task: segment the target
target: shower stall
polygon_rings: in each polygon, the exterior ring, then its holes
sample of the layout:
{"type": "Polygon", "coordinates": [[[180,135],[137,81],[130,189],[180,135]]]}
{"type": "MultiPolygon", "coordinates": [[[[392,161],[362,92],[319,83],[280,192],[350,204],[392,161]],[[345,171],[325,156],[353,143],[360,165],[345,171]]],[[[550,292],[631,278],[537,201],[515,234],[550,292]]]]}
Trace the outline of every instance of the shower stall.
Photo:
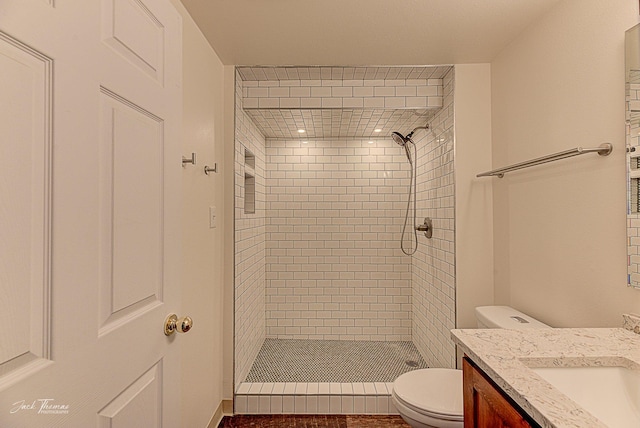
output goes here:
{"type": "Polygon", "coordinates": [[[235,347],[234,354],[235,412],[245,413],[394,413],[389,398],[391,381],[403,372],[422,367],[455,367],[455,348],[448,335],[455,326],[455,285],[453,105],[453,67],[435,67],[239,67],[236,71],[235,152],[235,347]],[[433,219],[433,238],[402,239],[414,234],[413,213],[433,219]]]}

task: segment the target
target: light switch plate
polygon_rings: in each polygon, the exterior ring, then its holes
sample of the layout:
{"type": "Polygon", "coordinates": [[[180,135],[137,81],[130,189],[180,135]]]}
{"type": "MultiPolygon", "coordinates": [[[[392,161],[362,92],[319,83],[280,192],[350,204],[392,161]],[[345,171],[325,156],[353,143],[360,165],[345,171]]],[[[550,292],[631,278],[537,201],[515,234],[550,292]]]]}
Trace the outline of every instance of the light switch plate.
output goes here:
{"type": "Polygon", "coordinates": [[[216,207],[214,206],[210,206],[209,209],[209,218],[210,228],[216,228],[216,207]]]}

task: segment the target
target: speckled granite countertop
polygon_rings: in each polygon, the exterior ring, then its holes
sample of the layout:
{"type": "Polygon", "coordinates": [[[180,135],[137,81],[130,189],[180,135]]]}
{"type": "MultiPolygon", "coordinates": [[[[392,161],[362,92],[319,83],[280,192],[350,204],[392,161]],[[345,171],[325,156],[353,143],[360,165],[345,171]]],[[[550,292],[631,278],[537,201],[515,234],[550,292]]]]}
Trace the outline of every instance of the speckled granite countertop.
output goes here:
{"type": "Polygon", "coordinates": [[[640,370],[640,335],[633,333],[633,324],[630,329],[625,318],[625,328],[592,328],[521,330],[479,329],[456,329],[451,332],[453,340],[458,344],[463,352],[468,356],[498,385],[536,421],[544,428],[562,428],[607,427],[605,425],[532,371],[530,367],[585,366],[620,366],[640,370]]]}

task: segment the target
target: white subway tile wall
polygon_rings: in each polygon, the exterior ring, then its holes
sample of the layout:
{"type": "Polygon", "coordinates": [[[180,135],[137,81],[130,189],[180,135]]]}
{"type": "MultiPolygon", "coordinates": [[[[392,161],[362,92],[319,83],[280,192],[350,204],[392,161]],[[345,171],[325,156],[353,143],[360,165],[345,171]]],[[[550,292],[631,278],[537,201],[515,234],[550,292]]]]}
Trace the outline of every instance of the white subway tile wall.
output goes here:
{"type": "MultiPolygon", "coordinates": [[[[453,69],[441,74],[429,85],[429,76],[411,78],[403,69],[404,79],[386,80],[398,70],[391,68],[366,68],[367,80],[339,81],[361,70],[322,68],[309,68],[307,74],[321,73],[316,82],[304,79],[305,69],[250,69],[266,78],[243,82],[238,75],[236,89],[236,204],[235,385],[243,381],[265,337],[280,338],[348,340],[412,340],[430,367],[455,367],[455,348],[449,337],[449,330],[455,327],[455,292],[453,116],[453,69]],[[273,126],[296,130],[306,125],[304,114],[329,117],[346,124],[345,114],[354,114],[336,109],[298,111],[295,98],[300,98],[300,107],[322,108],[322,98],[343,98],[342,107],[360,97],[364,107],[399,108],[403,97],[406,109],[415,97],[427,97],[441,96],[440,108],[430,120],[437,134],[418,130],[415,136],[418,149],[418,223],[422,217],[432,217],[435,229],[432,241],[420,236],[420,248],[414,257],[404,256],[399,249],[409,178],[409,166],[403,150],[387,137],[375,139],[332,138],[307,141],[266,138],[242,107],[259,108],[261,96],[276,96],[279,104],[286,98],[294,110],[263,110],[282,116],[279,124],[273,126]],[[244,214],[244,158],[245,148],[255,155],[255,214],[244,214]],[[242,100],[250,91],[256,98],[242,100]]],[[[329,390],[299,394],[295,390],[278,394],[268,402],[250,393],[237,397],[252,409],[274,408],[285,413],[303,407],[308,411],[329,411],[339,403],[330,401],[329,390]]],[[[370,408],[379,411],[389,404],[355,390],[340,404],[341,408],[370,408]]],[[[360,126],[375,127],[372,120],[359,118],[360,126]]],[[[420,124],[396,130],[404,134],[420,124]]],[[[275,101],[263,101],[271,108],[275,101]]]]}
{"type": "Polygon", "coordinates": [[[444,90],[444,104],[442,108],[431,121],[433,132],[424,132],[416,133],[416,143],[418,150],[417,202],[419,221],[428,216],[432,218],[434,230],[432,240],[421,236],[418,251],[413,257],[412,276],[413,300],[413,342],[429,366],[455,368],[456,361],[455,346],[450,338],[450,330],[455,328],[455,240],[454,145],[453,137],[454,121],[453,93],[454,89],[453,69],[443,78],[444,90]]]}
{"type": "Polygon", "coordinates": [[[267,108],[313,107],[332,108],[341,108],[346,107],[345,102],[352,103],[365,104],[367,99],[380,103],[374,107],[399,108],[408,108],[407,100],[411,100],[414,108],[424,108],[442,106],[442,79],[431,79],[366,80],[285,80],[263,81],[245,81],[243,93],[246,109],[267,108]]]}
{"type": "Polygon", "coordinates": [[[267,182],[266,333],[269,338],[353,340],[411,340],[411,258],[402,255],[399,247],[410,174],[409,165],[402,149],[388,138],[376,140],[372,145],[362,140],[320,140],[303,144],[299,141],[266,140],[267,182]]]}
{"type": "Polygon", "coordinates": [[[377,66],[364,66],[356,67],[338,66],[334,67],[324,66],[316,66],[304,67],[294,66],[272,67],[268,66],[256,67],[246,66],[237,68],[244,81],[307,80],[344,80],[348,85],[350,80],[386,80],[391,81],[395,80],[441,78],[450,70],[451,66],[405,66],[401,67],[377,66]]]}
{"type": "Polygon", "coordinates": [[[399,414],[391,399],[393,384],[389,383],[241,383],[235,397],[235,413],[242,414],[380,414],[399,414]]]}
{"type": "Polygon", "coordinates": [[[242,109],[242,80],[236,74],[236,106],[235,145],[235,299],[235,384],[238,385],[246,376],[265,338],[265,203],[265,139],[242,109]],[[253,173],[255,177],[253,191],[255,192],[254,213],[245,213],[244,197],[245,169],[245,157],[246,149],[254,155],[253,173]]]}
{"type": "MultiPolygon", "coordinates": [[[[628,238],[627,242],[628,254],[628,284],[638,287],[640,286],[640,210],[638,209],[640,197],[640,185],[637,178],[628,177],[629,181],[627,185],[627,234],[628,238]]],[[[628,116],[627,135],[628,146],[634,148],[635,152],[631,152],[627,159],[630,164],[626,167],[631,170],[631,174],[636,176],[639,169],[637,157],[640,156],[640,124],[637,119],[637,113],[633,113],[632,117],[628,112],[628,116]]],[[[626,97],[627,107],[627,112],[634,111],[640,111],[640,73],[631,71],[627,85],[626,97]]]]}
{"type": "Polygon", "coordinates": [[[297,129],[306,129],[308,138],[318,137],[322,138],[375,137],[374,129],[382,129],[384,136],[397,129],[410,129],[423,125],[442,104],[442,79],[451,68],[450,66],[427,67],[238,67],[238,72],[244,81],[244,107],[266,138],[298,138],[297,129]]]}

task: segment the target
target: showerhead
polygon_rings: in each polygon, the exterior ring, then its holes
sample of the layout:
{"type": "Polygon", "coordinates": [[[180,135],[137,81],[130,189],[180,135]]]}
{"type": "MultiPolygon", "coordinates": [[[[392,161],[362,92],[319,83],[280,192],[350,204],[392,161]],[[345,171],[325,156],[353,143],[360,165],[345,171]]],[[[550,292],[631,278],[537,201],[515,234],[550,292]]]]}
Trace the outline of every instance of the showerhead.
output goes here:
{"type": "Polygon", "coordinates": [[[410,139],[410,134],[406,137],[405,137],[401,134],[398,132],[392,132],[391,136],[394,142],[401,146],[405,146],[405,145],[410,139]]]}
{"type": "Polygon", "coordinates": [[[392,132],[391,136],[392,136],[393,141],[405,149],[406,156],[410,163],[412,163],[412,161],[411,154],[409,149],[409,145],[407,145],[407,142],[412,142],[411,139],[413,132],[412,132],[406,136],[406,137],[401,134],[397,132],[392,132]]]}
{"type": "Polygon", "coordinates": [[[415,131],[419,130],[420,129],[428,129],[430,128],[428,124],[426,126],[418,127],[414,128],[406,137],[401,134],[398,132],[392,132],[391,136],[394,142],[395,142],[399,145],[404,147],[408,141],[413,143],[412,139],[411,139],[415,131]]]}

